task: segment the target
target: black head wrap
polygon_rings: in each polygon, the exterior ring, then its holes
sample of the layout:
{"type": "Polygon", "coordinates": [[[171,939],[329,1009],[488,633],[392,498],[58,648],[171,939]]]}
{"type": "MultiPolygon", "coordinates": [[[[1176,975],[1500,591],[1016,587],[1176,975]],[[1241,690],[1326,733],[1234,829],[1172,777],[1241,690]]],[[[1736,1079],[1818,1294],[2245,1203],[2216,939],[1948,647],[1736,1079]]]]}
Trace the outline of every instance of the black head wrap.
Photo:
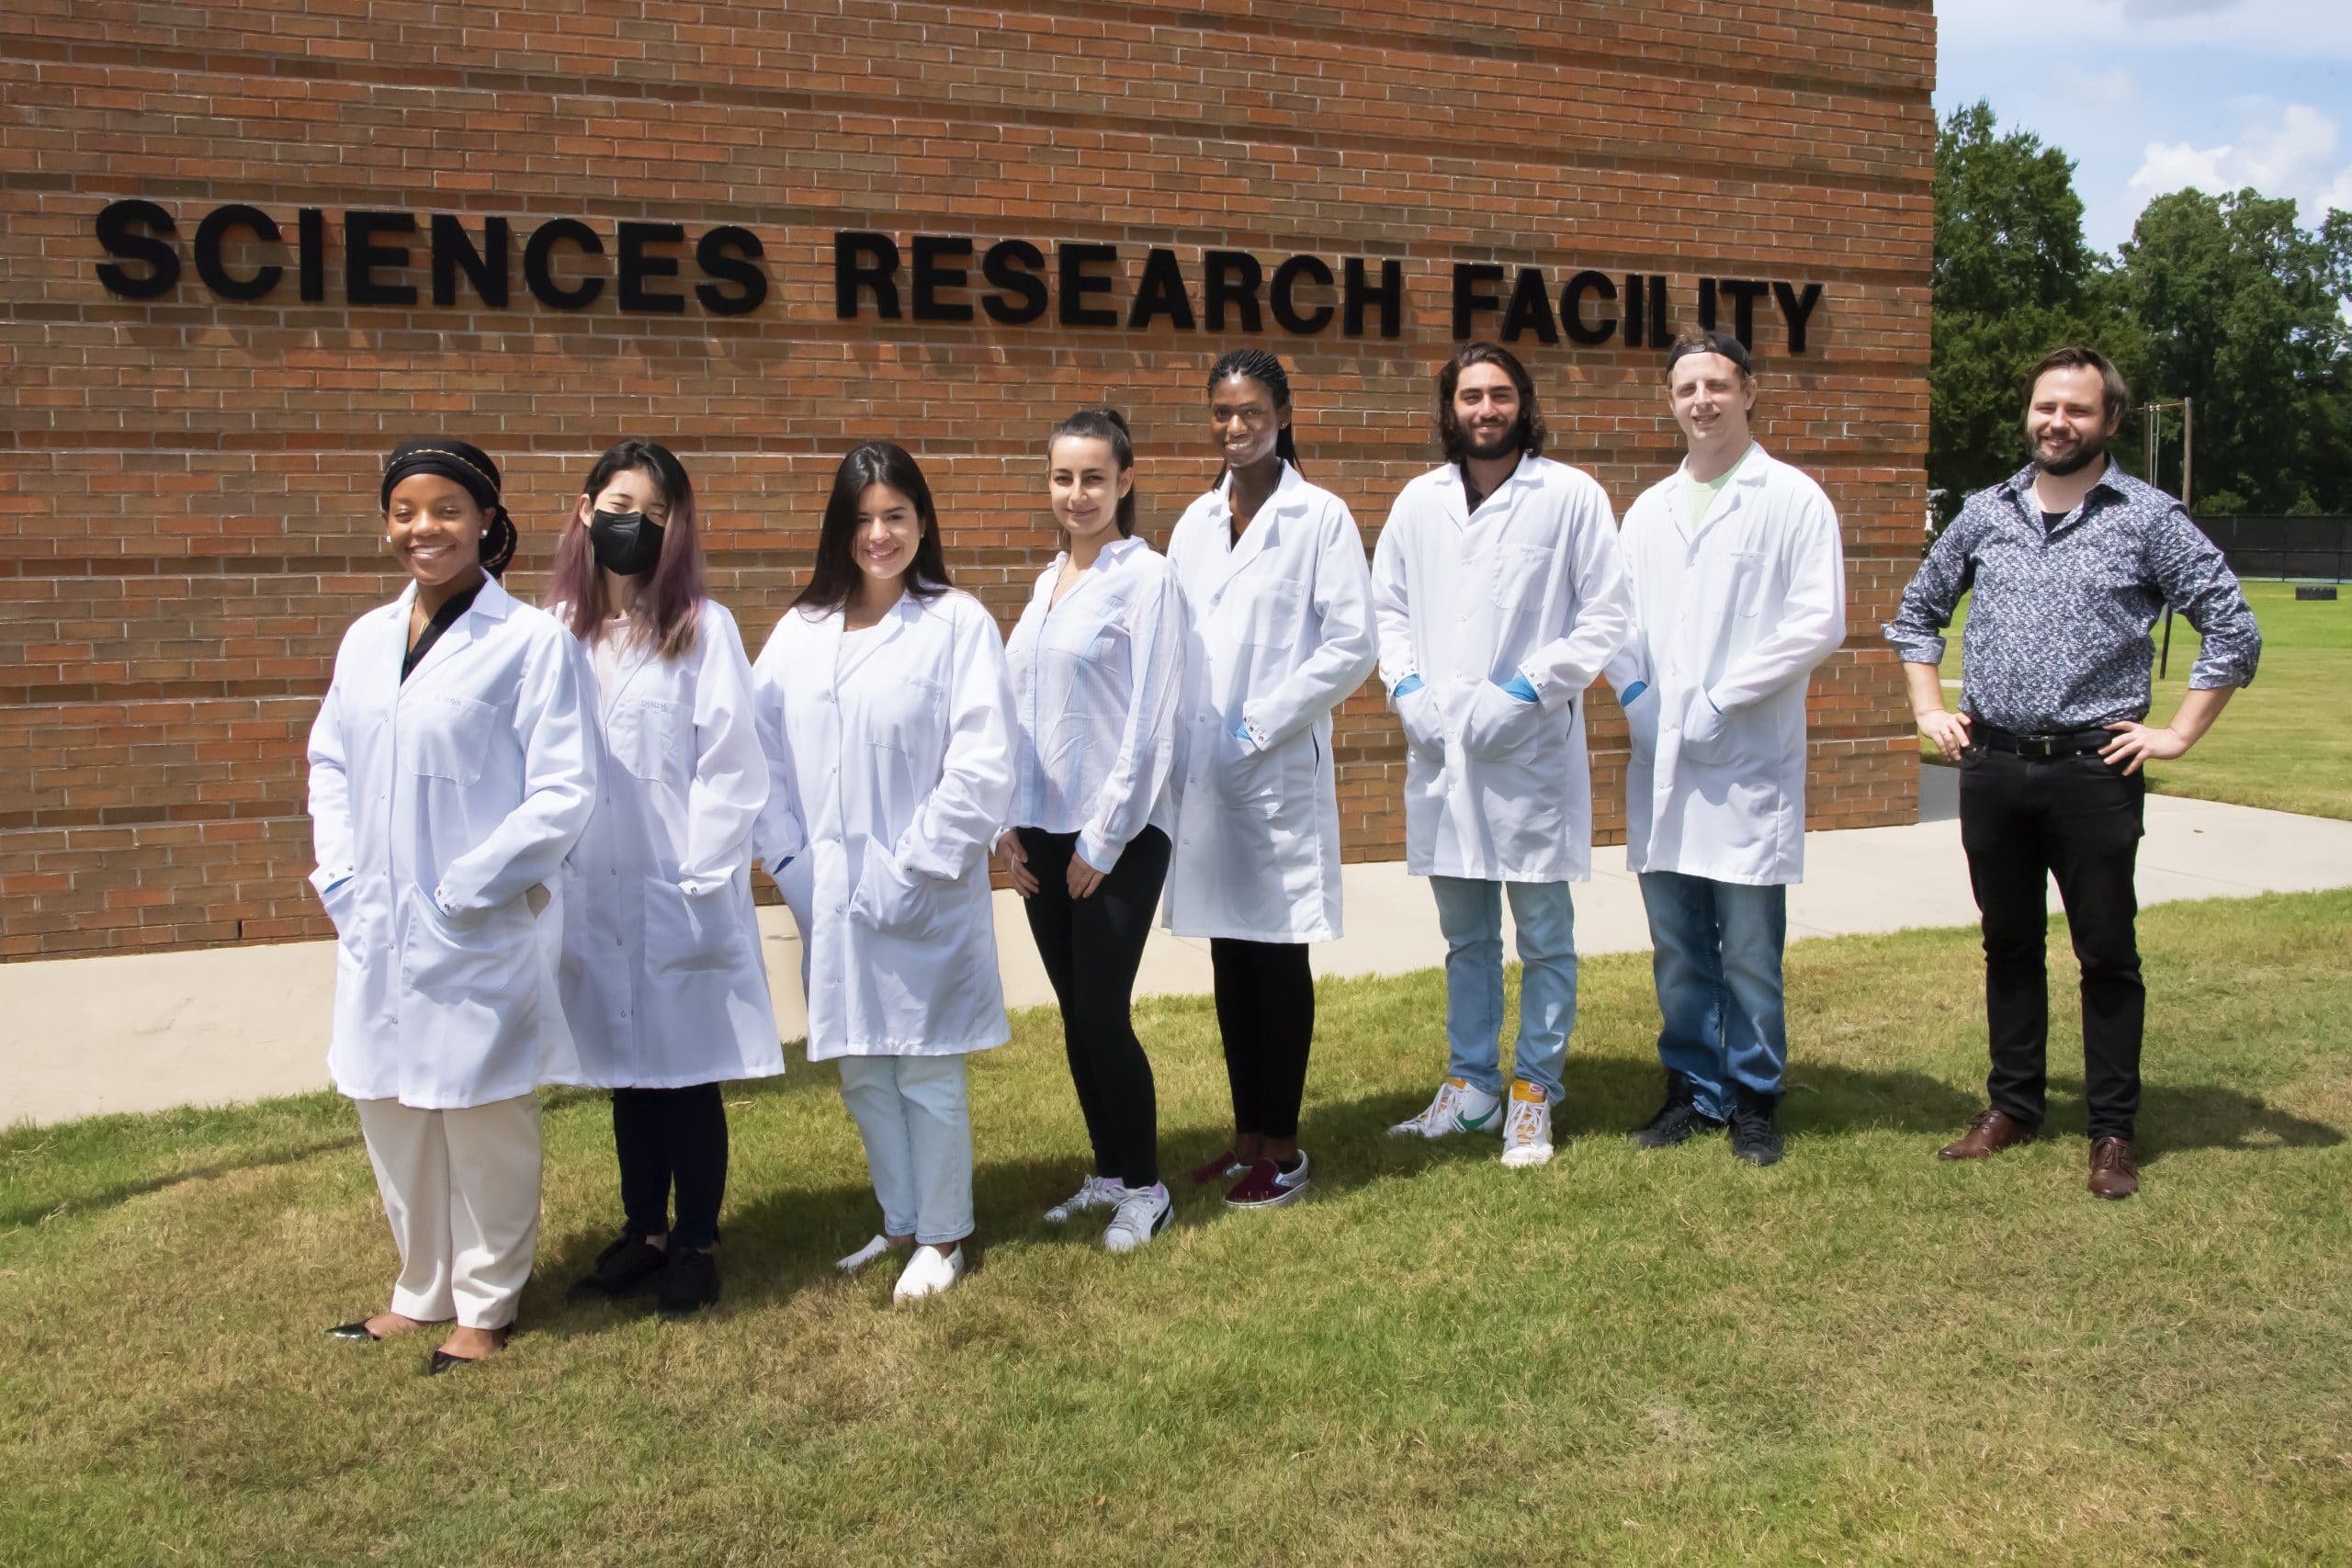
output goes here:
{"type": "Polygon", "coordinates": [[[379,493],[379,505],[388,509],[390,494],[400,481],[418,474],[433,474],[456,479],[490,515],[490,525],[481,546],[481,562],[489,575],[499,578],[511,561],[517,547],[517,532],[500,498],[501,478],[495,463],[477,446],[448,437],[409,440],[397,446],[387,460],[379,493]]]}

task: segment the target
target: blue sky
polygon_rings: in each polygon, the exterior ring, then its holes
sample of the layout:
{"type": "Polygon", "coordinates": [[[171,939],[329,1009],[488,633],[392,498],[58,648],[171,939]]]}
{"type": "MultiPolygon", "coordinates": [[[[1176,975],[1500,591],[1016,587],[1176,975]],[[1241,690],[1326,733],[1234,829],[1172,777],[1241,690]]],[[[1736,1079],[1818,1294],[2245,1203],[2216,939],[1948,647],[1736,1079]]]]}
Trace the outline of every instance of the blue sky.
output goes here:
{"type": "Polygon", "coordinates": [[[1939,0],[1939,116],[1983,96],[1992,103],[2002,128],[2031,130],[2075,159],[2087,240],[2109,252],[2127,238],[2139,211],[2153,196],[2191,186],[2218,192],[2245,186],[2298,199],[2303,225],[2314,228],[2329,205],[2352,210],[2352,0],[1939,0]]]}

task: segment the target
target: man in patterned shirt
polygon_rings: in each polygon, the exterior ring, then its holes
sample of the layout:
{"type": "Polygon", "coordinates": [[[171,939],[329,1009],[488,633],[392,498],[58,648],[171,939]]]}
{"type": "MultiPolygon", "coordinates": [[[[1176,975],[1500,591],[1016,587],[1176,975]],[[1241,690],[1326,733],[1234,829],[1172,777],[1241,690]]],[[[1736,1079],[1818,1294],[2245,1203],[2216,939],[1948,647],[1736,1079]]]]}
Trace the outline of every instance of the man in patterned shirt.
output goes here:
{"type": "Polygon", "coordinates": [[[1928,553],[1883,634],[1900,655],[1919,729],[1961,767],[1961,832],[1983,925],[1990,1043],[1989,1105],[1939,1157],[1977,1159],[2035,1138],[2043,1120],[2046,1068],[2045,882],[2056,878],[2080,970],[2092,1193],[2125,1199],[2139,1188],[2131,1146],[2139,1099],[2144,992],[2136,944],[2134,870],[2146,785],[2143,763],[2184,755],[2256,670],[2261,637],[2233,574],[2177,500],[2125,473],[2107,453],[2130,402],[2126,383],[2104,355],[2083,347],[2048,355],[2029,376],[2025,426],[2033,462],[2007,481],[1974,494],[1928,553]],[[2152,622],[2167,601],[2203,635],[2186,695],[2169,726],[2150,728],[2152,622]],[[1960,712],[1947,712],[1939,674],[1944,628],[1971,586],[1960,712]]]}

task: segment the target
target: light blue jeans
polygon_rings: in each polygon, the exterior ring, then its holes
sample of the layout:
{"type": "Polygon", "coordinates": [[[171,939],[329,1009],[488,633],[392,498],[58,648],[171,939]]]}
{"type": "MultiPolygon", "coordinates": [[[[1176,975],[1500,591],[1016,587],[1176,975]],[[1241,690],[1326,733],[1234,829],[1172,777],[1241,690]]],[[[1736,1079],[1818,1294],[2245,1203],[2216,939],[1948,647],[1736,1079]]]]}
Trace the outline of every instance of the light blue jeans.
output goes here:
{"type": "Polygon", "coordinates": [[[845,1056],[841,1059],[842,1096],[858,1126],[866,1153],[872,1183],[884,1213],[885,1233],[892,1237],[911,1235],[922,1245],[946,1246],[973,1231],[973,1159],[966,1057],[959,1054],[936,1056],[845,1056]]]}
{"type": "Polygon", "coordinates": [[[1504,1014],[1501,900],[1508,890],[1522,970],[1520,1027],[1514,1048],[1514,1076],[1542,1089],[1552,1102],[1559,1101],[1568,1037],[1576,1012],[1577,975],[1570,884],[1564,882],[1525,883],[1431,876],[1441,928],[1446,941],[1448,1073],[1489,1094],[1500,1095],[1499,1034],[1504,1014]]]}
{"type": "Polygon", "coordinates": [[[1780,1094],[1787,1055],[1782,975],[1786,924],[1786,887],[1748,886],[1674,873],[1643,873],[1639,877],[1653,943],[1654,979],[1662,1021],[1657,1048],[1664,1066],[1691,1080],[1699,1111],[1718,1120],[1729,1117],[1737,1085],[1762,1094],[1780,1094]]]}

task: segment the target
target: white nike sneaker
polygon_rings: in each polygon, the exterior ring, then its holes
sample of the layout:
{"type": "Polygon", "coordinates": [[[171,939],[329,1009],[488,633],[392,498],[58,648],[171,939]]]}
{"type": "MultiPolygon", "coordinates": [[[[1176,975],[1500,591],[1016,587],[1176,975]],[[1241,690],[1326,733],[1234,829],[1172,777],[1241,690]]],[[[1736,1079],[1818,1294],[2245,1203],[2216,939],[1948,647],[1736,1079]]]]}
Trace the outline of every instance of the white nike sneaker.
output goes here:
{"type": "Polygon", "coordinates": [[[942,1293],[954,1286],[966,1271],[964,1256],[960,1243],[946,1250],[929,1245],[918,1246],[896,1283],[893,1293],[894,1303],[901,1303],[942,1293]]]}
{"type": "Polygon", "coordinates": [[[1076,1193],[1046,1211],[1042,1216],[1046,1223],[1057,1225],[1067,1223],[1072,1216],[1080,1212],[1116,1207],[1128,1190],[1116,1179],[1089,1174],[1076,1193]]]}
{"type": "Polygon", "coordinates": [[[1417,1135],[1432,1140],[1460,1133],[1493,1130],[1501,1104],[1499,1098],[1470,1086],[1462,1078],[1447,1077],[1441,1086],[1430,1105],[1416,1116],[1389,1129],[1392,1136],[1417,1135]]]}
{"type": "Polygon", "coordinates": [[[1524,1081],[1511,1083],[1509,1112],[1504,1130],[1504,1148],[1500,1158],[1503,1166],[1516,1168],[1541,1166],[1553,1160],[1555,1151],[1551,1139],[1551,1109],[1544,1089],[1524,1081]]]}
{"type": "Polygon", "coordinates": [[[1169,1225],[1172,1219],[1172,1199],[1163,1183],[1146,1189],[1119,1189],[1122,1194],[1102,1240],[1105,1249],[1114,1253],[1127,1253],[1146,1244],[1169,1225]]]}
{"type": "Polygon", "coordinates": [[[854,1275],[895,1248],[886,1235],[876,1235],[859,1249],[837,1260],[836,1267],[842,1273],[854,1275]]]}

